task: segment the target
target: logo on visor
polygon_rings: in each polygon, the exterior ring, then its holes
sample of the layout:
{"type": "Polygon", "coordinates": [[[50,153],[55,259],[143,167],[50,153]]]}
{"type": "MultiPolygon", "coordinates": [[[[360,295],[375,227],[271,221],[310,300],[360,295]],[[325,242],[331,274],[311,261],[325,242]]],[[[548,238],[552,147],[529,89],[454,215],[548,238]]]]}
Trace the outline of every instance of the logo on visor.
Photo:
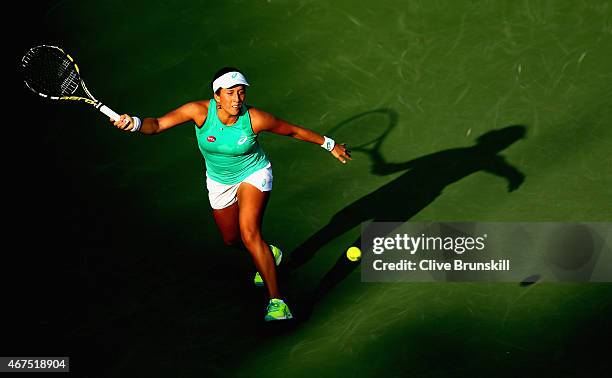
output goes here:
{"type": "Polygon", "coordinates": [[[214,136],[208,136],[207,139],[208,142],[214,142],[216,141],[216,137],[214,136]]]}
{"type": "Polygon", "coordinates": [[[230,76],[233,78],[235,78],[237,75],[237,73],[234,73],[230,76]]]}

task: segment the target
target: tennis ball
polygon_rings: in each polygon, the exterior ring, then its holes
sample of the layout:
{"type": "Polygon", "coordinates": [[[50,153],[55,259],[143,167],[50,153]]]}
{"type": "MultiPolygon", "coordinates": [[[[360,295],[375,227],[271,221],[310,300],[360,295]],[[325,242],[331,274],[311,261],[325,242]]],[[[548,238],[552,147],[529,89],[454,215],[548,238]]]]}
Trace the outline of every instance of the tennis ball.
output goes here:
{"type": "Polygon", "coordinates": [[[352,261],[358,261],[361,257],[361,250],[357,247],[352,246],[346,251],[346,255],[349,260],[352,261]]]}

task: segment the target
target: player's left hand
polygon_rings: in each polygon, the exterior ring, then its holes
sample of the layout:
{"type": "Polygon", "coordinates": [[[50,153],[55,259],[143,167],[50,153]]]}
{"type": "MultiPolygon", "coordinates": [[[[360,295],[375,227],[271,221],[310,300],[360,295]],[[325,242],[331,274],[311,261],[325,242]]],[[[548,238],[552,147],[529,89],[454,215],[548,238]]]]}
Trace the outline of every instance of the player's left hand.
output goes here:
{"type": "Polygon", "coordinates": [[[344,164],[346,164],[347,161],[352,160],[350,153],[350,150],[347,149],[347,145],[345,144],[336,144],[332,151],[331,150],[332,155],[344,164]]]}

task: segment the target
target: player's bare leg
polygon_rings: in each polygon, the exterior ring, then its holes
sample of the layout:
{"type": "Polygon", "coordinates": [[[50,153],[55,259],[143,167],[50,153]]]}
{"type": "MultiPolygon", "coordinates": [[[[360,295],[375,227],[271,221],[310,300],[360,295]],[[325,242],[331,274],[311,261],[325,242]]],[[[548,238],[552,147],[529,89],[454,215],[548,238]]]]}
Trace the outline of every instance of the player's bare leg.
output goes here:
{"type": "Polygon", "coordinates": [[[238,204],[235,203],[223,209],[213,209],[213,216],[222,236],[224,244],[241,249],[242,247],[242,241],[240,235],[239,220],[239,211],[238,204]]]}
{"type": "Polygon", "coordinates": [[[278,288],[274,258],[269,246],[264,240],[261,234],[261,225],[264,212],[269,198],[270,192],[262,192],[255,187],[247,183],[242,183],[238,190],[239,224],[241,237],[245,247],[250,252],[256,267],[262,276],[268,290],[270,298],[280,298],[280,292],[278,288]]]}

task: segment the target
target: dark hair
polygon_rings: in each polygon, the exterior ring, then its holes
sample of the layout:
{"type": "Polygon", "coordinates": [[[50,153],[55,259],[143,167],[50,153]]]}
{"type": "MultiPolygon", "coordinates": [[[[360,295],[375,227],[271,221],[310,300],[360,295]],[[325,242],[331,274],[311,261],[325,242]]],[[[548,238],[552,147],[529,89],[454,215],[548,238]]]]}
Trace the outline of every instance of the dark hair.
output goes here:
{"type": "MultiPolygon", "coordinates": [[[[213,83],[216,79],[229,72],[238,72],[242,74],[242,72],[238,69],[234,67],[223,67],[214,74],[210,84],[212,90],[213,88],[213,83]]],[[[220,90],[220,87],[215,93],[218,95],[220,90]]]]}

